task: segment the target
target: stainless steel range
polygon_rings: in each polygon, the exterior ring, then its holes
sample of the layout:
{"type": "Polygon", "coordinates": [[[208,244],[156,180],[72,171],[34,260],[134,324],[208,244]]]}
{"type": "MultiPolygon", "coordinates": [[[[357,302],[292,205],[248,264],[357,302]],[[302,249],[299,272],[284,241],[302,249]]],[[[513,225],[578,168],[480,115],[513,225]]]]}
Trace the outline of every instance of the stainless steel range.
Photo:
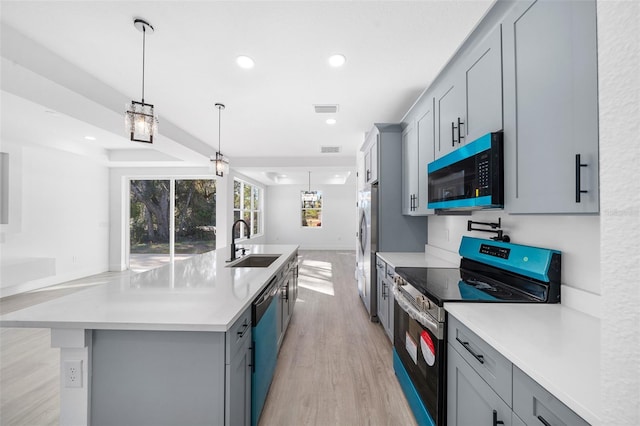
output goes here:
{"type": "Polygon", "coordinates": [[[560,293],[561,253],[553,250],[482,239],[463,237],[459,251],[461,258],[460,268],[396,268],[393,291],[395,296],[394,317],[394,370],[418,423],[422,425],[442,426],[446,424],[446,314],[443,303],[462,302],[489,303],[560,303],[560,293]]]}

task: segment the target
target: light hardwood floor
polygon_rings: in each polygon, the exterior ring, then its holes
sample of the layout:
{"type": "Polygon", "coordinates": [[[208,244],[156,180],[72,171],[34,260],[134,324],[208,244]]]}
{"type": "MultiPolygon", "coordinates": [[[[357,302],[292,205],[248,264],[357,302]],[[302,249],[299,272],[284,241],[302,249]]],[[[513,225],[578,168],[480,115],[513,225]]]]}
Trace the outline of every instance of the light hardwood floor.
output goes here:
{"type": "MultiPolygon", "coordinates": [[[[415,422],[393,372],[390,342],[380,325],[369,321],[362,303],[359,299],[354,276],[355,254],[350,251],[300,251],[299,298],[279,355],[275,376],[260,421],[260,426],[337,425],[401,425],[414,426],[415,422]]],[[[0,425],[58,425],[59,403],[59,350],[50,348],[50,330],[34,329],[1,328],[0,333],[0,425]]],[[[5,313],[51,299],[82,288],[69,283],[43,291],[0,299],[0,312],[5,313]]],[[[89,284],[98,286],[102,279],[98,276],[89,284]]]]}

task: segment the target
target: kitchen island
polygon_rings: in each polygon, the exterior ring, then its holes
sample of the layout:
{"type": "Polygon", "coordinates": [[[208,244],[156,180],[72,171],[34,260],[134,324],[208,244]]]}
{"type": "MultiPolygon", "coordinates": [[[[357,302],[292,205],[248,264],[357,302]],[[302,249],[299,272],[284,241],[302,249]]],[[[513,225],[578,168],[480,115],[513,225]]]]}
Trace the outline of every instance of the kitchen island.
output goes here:
{"type": "Polygon", "coordinates": [[[280,255],[269,267],[230,267],[227,248],[198,255],[139,274],[124,276],[96,287],[12,313],[0,317],[0,325],[7,327],[51,328],[52,346],[60,348],[61,374],[61,396],[60,424],[121,424],[125,420],[144,419],[146,424],[229,423],[225,410],[229,371],[236,335],[240,338],[251,325],[251,304],[272,279],[278,275],[298,251],[296,245],[245,245],[251,255],[280,255]]]}

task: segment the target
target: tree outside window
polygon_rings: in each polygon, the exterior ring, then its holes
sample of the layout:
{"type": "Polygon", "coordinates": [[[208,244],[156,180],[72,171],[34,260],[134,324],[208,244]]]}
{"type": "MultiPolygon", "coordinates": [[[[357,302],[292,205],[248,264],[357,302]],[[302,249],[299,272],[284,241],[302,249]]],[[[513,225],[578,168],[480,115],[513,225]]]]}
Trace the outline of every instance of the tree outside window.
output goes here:
{"type": "Polygon", "coordinates": [[[318,228],[322,226],[322,191],[301,191],[301,221],[302,227],[313,227],[318,228]]]}

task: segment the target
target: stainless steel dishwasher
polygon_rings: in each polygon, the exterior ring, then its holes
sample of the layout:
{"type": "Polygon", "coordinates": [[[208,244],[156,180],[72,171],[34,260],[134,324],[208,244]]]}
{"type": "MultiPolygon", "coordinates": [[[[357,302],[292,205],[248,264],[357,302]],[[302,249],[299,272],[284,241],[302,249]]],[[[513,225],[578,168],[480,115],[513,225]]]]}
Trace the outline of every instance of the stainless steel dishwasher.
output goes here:
{"type": "Polygon", "coordinates": [[[251,422],[252,426],[257,425],[272,380],[276,365],[278,348],[277,309],[278,299],[276,295],[278,294],[277,277],[274,277],[256,300],[252,303],[253,347],[253,353],[254,359],[252,363],[251,422]]]}

